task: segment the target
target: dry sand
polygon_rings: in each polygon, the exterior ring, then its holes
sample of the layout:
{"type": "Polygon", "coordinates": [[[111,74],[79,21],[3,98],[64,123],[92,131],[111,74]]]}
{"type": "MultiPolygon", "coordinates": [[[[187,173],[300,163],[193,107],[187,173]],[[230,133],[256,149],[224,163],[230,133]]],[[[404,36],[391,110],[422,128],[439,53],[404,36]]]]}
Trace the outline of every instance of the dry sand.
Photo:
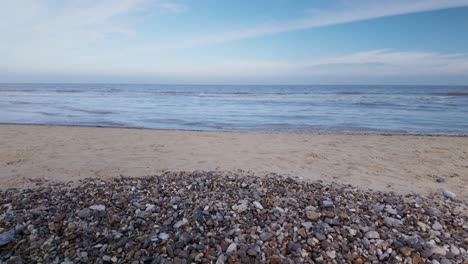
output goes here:
{"type": "Polygon", "coordinates": [[[0,188],[24,187],[33,186],[35,181],[43,179],[65,181],[91,177],[103,177],[155,175],[164,170],[177,171],[212,170],[234,171],[239,169],[260,175],[271,172],[302,177],[306,179],[345,183],[365,188],[403,193],[414,192],[428,194],[447,189],[457,194],[459,198],[467,199],[468,173],[468,137],[394,136],[259,134],[233,133],[106,128],[53,126],[0,125],[0,188]],[[446,178],[446,183],[436,183],[438,177],[446,178]]]}

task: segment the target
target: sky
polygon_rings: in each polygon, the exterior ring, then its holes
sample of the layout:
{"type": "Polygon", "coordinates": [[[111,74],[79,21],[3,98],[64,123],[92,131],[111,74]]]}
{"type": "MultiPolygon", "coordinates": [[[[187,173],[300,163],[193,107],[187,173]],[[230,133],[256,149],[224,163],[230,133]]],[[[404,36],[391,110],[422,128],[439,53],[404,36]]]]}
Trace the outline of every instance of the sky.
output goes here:
{"type": "Polygon", "coordinates": [[[253,84],[433,84],[468,85],[468,0],[234,0],[230,1],[206,0],[0,0],[0,82],[132,83],[253,84]]]}

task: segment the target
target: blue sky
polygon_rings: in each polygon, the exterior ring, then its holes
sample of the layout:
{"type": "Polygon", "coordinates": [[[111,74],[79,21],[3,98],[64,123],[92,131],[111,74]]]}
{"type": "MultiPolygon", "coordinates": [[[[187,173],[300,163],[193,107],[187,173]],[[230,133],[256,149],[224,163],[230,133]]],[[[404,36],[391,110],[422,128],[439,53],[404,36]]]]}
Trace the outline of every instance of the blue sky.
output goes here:
{"type": "Polygon", "coordinates": [[[468,0],[339,0],[335,1],[287,0],[227,1],[209,0],[3,0],[0,12],[0,82],[109,82],[142,83],[317,84],[468,84],[468,0]]]}

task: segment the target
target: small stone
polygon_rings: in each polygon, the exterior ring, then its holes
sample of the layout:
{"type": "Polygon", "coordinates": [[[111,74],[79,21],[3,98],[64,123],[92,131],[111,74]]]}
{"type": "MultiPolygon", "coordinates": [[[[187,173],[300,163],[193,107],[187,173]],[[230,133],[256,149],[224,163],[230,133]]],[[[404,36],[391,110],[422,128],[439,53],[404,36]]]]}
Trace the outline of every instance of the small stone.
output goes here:
{"type": "Polygon", "coordinates": [[[443,194],[446,198],[453,199],[457,196],[453,193],[447,190],[445,190],[444,189],[443,194]]]}
{"type": "Polygon", "coordinates": [[[259,237],[260,239],[260,240],[264,241],[268,241],[272,239],[273,235],[273,234],[268,232],[264,232],[262,233],[261,233],[259,237]]]}
{"type": "Polygon", "coordinates": [[[90,209],[98,211],[104,211],[106,208],[106,206],[102,205],[93,205],[89,207],[90,209]]]}
{"type": "Polygon", "coordinates": [[[362,245],[363,244],[366,249],[369,249],[370,245],[370,241],[366,238],[363,238],[361,241],[362,245]]]}
{"type": "Polygon", "coordinates": [[[163,232],[159,234],[158,238],[162,240],[166,240],[169,239],[169,234],[163,232]]]}
{"type": "Polygon", "coordinates": [[[257,255],[257,251],[256,250],[251,248],[251,249],[248,250],[247,253],[249,256],[256,256],[257,255]]]}
{"type": "Polygon", "coordinates": [[[216,264],[224,264],[226,262],[227,258],[224,254],[221,254],[218,258],[216,262],[216,264]]]}
{"type": "Polygon", "coordinates": [[[234,252],[237,251],[237,244],[235,243],[231,243],[227,249],[226,250],[226,254],[230,255],[234,252]]]}
{"type": "Polygon", "coordinates": [[[258,201],[254,201],[253,204],[255,207],[256,208],[260,210],[263,210],[264,208],[258,201]]]}
{"type": "Polygon", "coordinates": [[[384,220],[388,225],[393,226],[399,226],[403,224],[404,223],[400,220],[393,218],[389,217],[385,217],[384,220]]]}
{"type": "Polygon", "coordinates": [[[453,263],[449,260],[445,258],[443,258],[442,260],[441,258],[440,264],[450,264],[453,263]]]}
{"type": "Polygon", "coordinates": [[[328,200],[324,200],[323,202],[322,200],[322,207],[326,208],[330,208],[334,206],[332,205],[334,205],[332,201],[328,200]]]}
{"type": "Polygon", "coordinates": [[[335,259],[336,257],[336,251],[327,251],[326,253],[328,257],[331,257],[329,258],[335,259]]]}
{"type": "Polygon", "coordinates": [[[103,261],[110,262],[111,261],[111,257],[108,255],[104,255],[102,258],[103,261]]]}
{"type": "Polygon", "coordinates": [[[421,254],[424,257],[429,257],[433,255],[445,256],[446,255],[446,251],[445,248],[437,246],[433,246],[429,248],[424,250],[421,254]]]}
{"type": "Polygon", "coordinates": [[[15,230],[13,229],[10,230],[5,232],[4,232],[0,234],[0,247],[6,245],[11,242],[15,234],[15,230]]]}
{"type": "Polygon", "coordinates": [[[371,239],[379,239],[380,237],[379,233],[375,231],[368,231],[365,235],[366,238],[371,239]]]}
{"type": "Polygon", "coordinates": [[[405,256],[405,257],[409,257],[413,251],[414,250],[408,247],[401,247],[399,250],[401,254],[405,256]]]}
{"type": "Polygon", "coordinates": [[[317,212],[313,211],[307,211],[306,214],[307,219],[312,220],[317,220],[319,218],[319,214],[317,212]]]}
{"type": "Polygon", "coordinates": [[[83,209],[78,212],[78,216],[83,219],[86,219],[90,217],[90,213],[91,213],[89,209],[88,208],[84,208],[86,209],[83,209]]]}
{"type": "Polygon", "coordinates": [[[442,183],[446,181],[444,178],[437,178],[436,181],[440,183],[442,183]]]}
{"type": "Polygon", "coordinates": [[[183,226],[187,223],[188,223],[188,220],[185,218],[183,218],[183,219],[176,222],[173,226],[174,229],[177,229],[183,226]]]}
{"type": "Polygon", "coordinates": [[[432,229],[437,230],[442,230],[443,228],[443,227],[439,222],[435,222],[432,226],[432,229]]]}
{"type": "Polygon", "coordinates": [[[313,226],[312,222],[302,222],[301,225],[308,230],[309,229],[313,226]]]}
{"type": "Polygon", "coordinates": [[[451,250],[450,248],[451,253],[453,253],[455,255],[459,255],[460,254],[460,250],[455,246],[451,246],[451,250]]]}
{"type": "Polygon", "coordinates": [[[397,215],[397,211],[394,209],[390,207],[386,207],[385,210],[387,213],[393,215],[397,215]]]}
{"type": "Polygon", "coordinates": [[[241,213],[247,210],[248,209],[248,205],[246,200],[241,200],[239,204],[238,205],[234,205],[233,204],[232,209],[238,212],[239,213],[241,213]]]}

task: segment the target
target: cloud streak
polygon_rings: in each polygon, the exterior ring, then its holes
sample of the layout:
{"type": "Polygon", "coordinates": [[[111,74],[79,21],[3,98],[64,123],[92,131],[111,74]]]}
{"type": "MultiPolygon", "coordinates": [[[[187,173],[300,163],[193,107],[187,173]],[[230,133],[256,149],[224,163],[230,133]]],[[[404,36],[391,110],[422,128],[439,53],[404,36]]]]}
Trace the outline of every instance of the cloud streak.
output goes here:
{"type": "Polygon", "coordinates": [[[176,46],[172,45],[170,47],[186,48],[223,43],[233,41],[270,35],[286,32],[320,27],[373,19],[384,17],[414,13],[430,11],[464,6],[468,6],[468,0],[416,0],[412,1],[404,0],[382,0],[378,1],[372,0],[358,0],[360,1],[346,2],[349,4],[330,10],[315,10],[308,16],[302,18],[263,25],[254,25],[246,29],[202,36],[184,41],[183,45],[176,46]]]}

